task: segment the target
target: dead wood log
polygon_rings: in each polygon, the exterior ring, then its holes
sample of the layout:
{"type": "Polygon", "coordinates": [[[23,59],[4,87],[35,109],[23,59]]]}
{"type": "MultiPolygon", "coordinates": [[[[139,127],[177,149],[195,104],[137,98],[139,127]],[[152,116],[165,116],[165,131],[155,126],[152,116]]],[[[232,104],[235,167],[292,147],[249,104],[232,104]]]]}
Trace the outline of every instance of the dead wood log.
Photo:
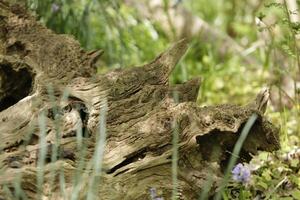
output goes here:
{"type": "Polygon", "coordinates": [[[112,71],[103,75],[97,75],[92,65],[100,53],[95,56],[82,50],[76,40],[69,36],[55,34],[40,24],[21,7],[15,4],[11,5],[6,1],[0,0],[0,102],[1,106],[0,119],[0,195],[1,199],[86,199],[89,194],[92,199],[150,199],[149,189],[156,188],[158,196],[170,199],[173,187],[171,166],[172,160],[172,141],[174,129],[178,134],[178,196],[182,199],[195,199],[206,183],[208,172],[213,172],[211,195],[215,191],[227,162],[244,125],[252,114],[256,113],[258,117],[246,140],[240,155],[241,160],[247,161],[259,150],[273,151],[279,148],[278,131],[263,115],[261,103],[266,104],[265,97],[258,96],[258,102],[247,106],[223,105],[200,107],[195,103],[201,79],[194,79],[180,85],[170,86],[168,82],[169,76],[176,64],[188,48],[186,40],[179,41],[148,64],[141,66],[112,71]],[[104,151],[101,155],[101,148],[105,145],[104,151]]]}

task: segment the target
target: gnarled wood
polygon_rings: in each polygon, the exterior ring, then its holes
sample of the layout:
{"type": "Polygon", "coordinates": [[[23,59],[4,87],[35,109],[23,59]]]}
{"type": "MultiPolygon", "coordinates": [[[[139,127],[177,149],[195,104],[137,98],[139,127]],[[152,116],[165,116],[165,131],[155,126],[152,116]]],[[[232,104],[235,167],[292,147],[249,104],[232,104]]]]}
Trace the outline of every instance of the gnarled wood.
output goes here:
{"type": "Polygon", "coordinates": [[[17,198],[20,194],[13,183],[19,182],[22,190],[28,199],[70,199],[77,196],[81,199],[85,199],[87,195],[93,194],[95,199],[150,199],[149,189],[156,188],[158,196],[169,199],[173,188],[171,167],[172,157],[172,141],[174,128],[179,135],[178,182],[178,196],[183,199],[195,199],[206,182],[208,172],[213,172],[213,186],[211,192],[217,187],[225,165],[245,123],[255,112],[258,117],[247,138],[240,155],[241,159],[248,160],[259,150],[273,151],[279,148],[278,131],[263,115],[258,106],[223,105],[203,107],[198,107],[195,102],[201,79],[194,79],[180,85],[170,86],[167,79],[176,64],[188,48],[186,40],[179,41],[151,62],[143,66],[111,71],[103,75],[97,75],[92,65],[100,55],[100,51],[88,53],[81,49],[77,41],[67,35],[56,35],[38,23],[21,7],[0,0],[0,36],[1,42],[0,69],[1,85],[0,101],[2,108],[0,115],[0,174],[0,197],[6,199],[17,198]],[[101,151],[104,135],[106,135],[106,143],[102,157],[101,151]],[[10,106],[4,99],[15,98],[14,104],[10,106]],[[14,83],[7,77],[13,73],[14,83]],[[63,191],[60,186],[64,182],[63,191]]]}

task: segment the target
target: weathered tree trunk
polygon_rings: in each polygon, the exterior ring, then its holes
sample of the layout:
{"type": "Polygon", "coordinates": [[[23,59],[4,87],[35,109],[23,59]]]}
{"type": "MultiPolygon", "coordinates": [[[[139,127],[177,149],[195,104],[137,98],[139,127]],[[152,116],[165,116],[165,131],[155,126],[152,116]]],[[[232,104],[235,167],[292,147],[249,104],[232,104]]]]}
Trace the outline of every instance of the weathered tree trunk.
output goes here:
{"type": "Polygon", "coordinates": [[[195,103],[201,79],[195,79],[180,85],[170,86],[168,80],[171,71],[187,49],[186,41],[182,39],[147,65],[112,71],[103,75],[97,74],[93,65],[100,55],[102,51],[95,51],[88,53],[81,49],[79,43],[70,36],[55,34],[40,24],[21,7],[0,0],[0,116],[0,198],[5,199],[38,199],[69,199],[77,197],[82,200],[87,197],[97,199],[151,199],[149,189],[155,188],[158,196],[170,199],[172,192],[172,141],[174,132],[178,134],[178,180],[177,184],[178,196],[183,199],[195,199],[208,179],[212,177],[212,194],[217,187],[227,161],[246,121],[255,113],[259,115],[245,142],[239,159],[249,161],[250,157],[259,150],[273,151],[279,148],[278,131],[263,115],[261,105],[265,105],[267,96],[263,93],[258,96],[256,103],[245,106],[227,105],[200,107],[195,103]]]}

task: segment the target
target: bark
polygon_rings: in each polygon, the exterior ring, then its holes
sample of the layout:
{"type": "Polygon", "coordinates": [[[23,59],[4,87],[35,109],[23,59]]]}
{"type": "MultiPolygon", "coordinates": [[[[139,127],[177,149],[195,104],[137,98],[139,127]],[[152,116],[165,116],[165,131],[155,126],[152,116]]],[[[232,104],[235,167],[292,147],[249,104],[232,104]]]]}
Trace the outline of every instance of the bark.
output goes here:
{"type": "Polygon", "coordinates": [[[178,133],[178,169],[177,196],[183,199],[195,199],[208,180],[212,180],[211,195],[215,192],[227,162],[244,125],[253,114],[257,114],[258,118],[250,131],[239,156],[240,160],[247,161],[259,150],[273,151],[279,148],[278,130],[266,118],[263,114],[266,102],[265,93],[259,94],[255,101],[245,106],[231,105],[223,105],[200,107],[195,103],[200,85],[200,79],[194,79],[179,85],[171,86],[168,82],[169,76],[176,64],[189,47],[184,39],[176,43],[148,64],[141,66],[112,71],[103,75],[97,74],[93,64],[98,59],[102,51],[87,52],[80,48],[79,43],[70,36],[56,34],[42,26],[20,6],[0,0],[0,101],[1,105],[0,120],[0,198],[5,199],[69,199],[77,197],[81,199],[89,198],[102,199],[151,199],[149,190],[156,189],[157,196],[170,200],[174,186],[172,182],[172,141],[174,132],[178,133]]]}

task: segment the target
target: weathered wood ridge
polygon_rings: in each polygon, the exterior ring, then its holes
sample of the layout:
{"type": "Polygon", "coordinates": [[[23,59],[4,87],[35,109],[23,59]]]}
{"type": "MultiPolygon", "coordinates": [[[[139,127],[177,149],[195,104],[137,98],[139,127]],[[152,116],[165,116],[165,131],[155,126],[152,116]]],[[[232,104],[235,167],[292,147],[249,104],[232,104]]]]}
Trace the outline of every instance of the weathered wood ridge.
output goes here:
{"type": "Polygon", "coordinates": [[[223,105],[200,107],[195,103],[201,79],[194,79],[183,84],[174,86],[169,86],[168,79],[175,65],[187,50],[187,42],[182,39],[147,65],[112,71],[103,75],[96,74],[94,63],[100,56],[102,51],[85,52],[76,40],[69,36],[56,34],[42,26],[23,7],[0,0],[0,178],[0,198],[5,199],[25,199],[25,194],[28,199],[69,199],[78,195],[80,199],[85,199],[88,193],[93,194],[95,199],[150,199],[149,188],[156,188],[158,195],[169,200],[172,192],[172,141],[174,129],[179,135],[178,180],[178,196],[182,199],[195,199],[208,178],[208,172],[212,172],[213,187],[211,193],[216,189],[227,161],[244,125],[252,114],[256,113],[258,117],[247,138],[240,155],[240,160],[247,161],[259,150],[273,151],[279,148],[278,131],[263,115],[261,105],[266,103],[265,93],[258,95],[257,101],[244,107],[235,105],[223,105]],[[102,160],[101,147],[105,144],[102,160]],[[102,142],[106,132],[106,144],[102,142]],[[21,187],[15,185],[19,182],[21,187]]]}

